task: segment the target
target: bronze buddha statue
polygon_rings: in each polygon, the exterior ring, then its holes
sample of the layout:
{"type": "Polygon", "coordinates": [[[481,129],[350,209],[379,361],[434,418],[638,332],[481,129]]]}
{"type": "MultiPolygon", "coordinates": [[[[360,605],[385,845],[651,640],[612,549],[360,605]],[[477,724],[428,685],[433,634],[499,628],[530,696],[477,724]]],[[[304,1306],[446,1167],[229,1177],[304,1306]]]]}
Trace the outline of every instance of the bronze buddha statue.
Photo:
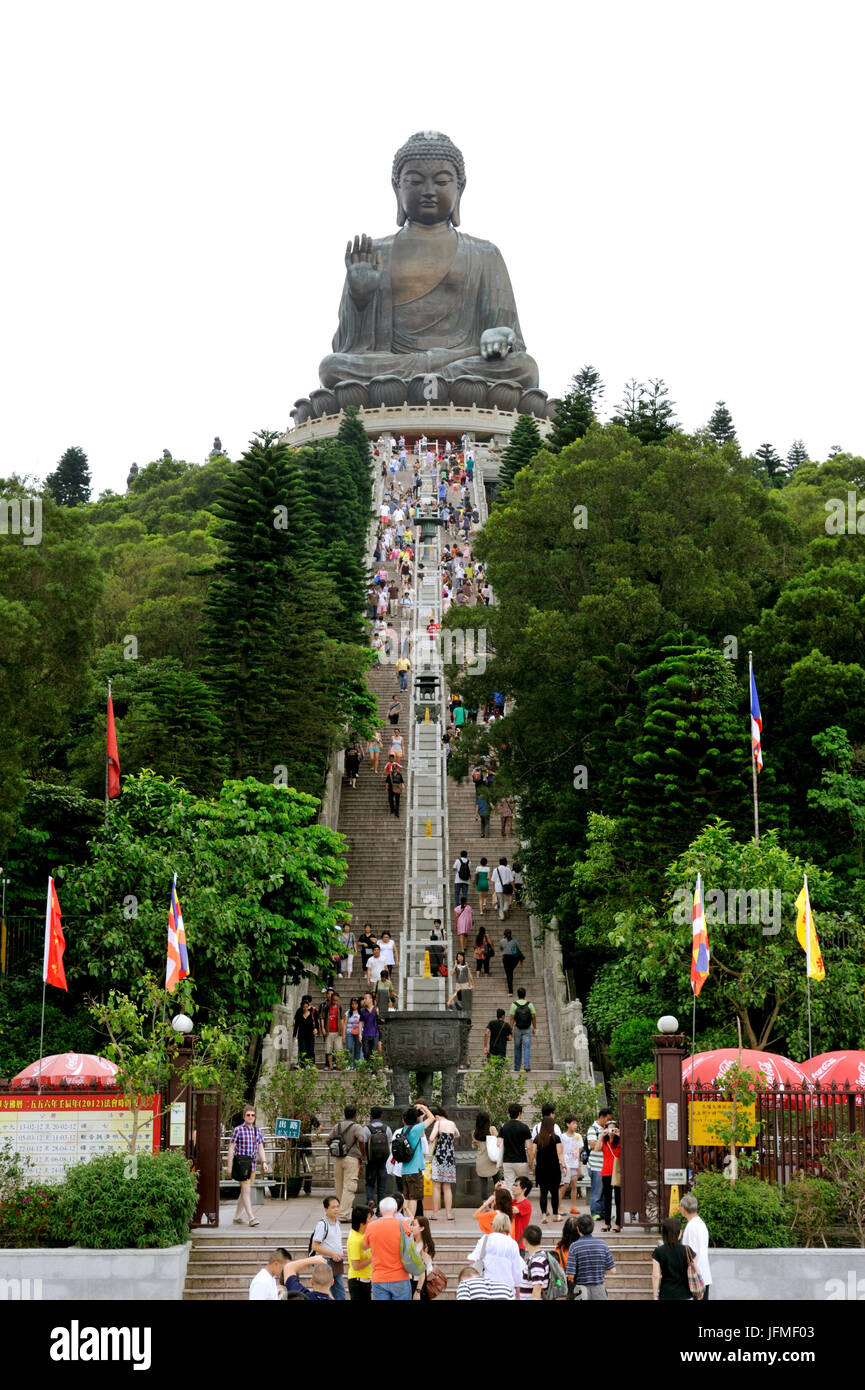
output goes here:
{"type": "Polygon", "coordinates": [[[538,387],[538,366],[525,349],[507,268],[496,245],[459,232],[461,196],[466,182],[463,156],[447,136],[432,130],[413,135],[395,156],[392,171],[399,232],[376,240],[361,234],[348,243],[345,254],[346,276],[332,352],[320,363],[320,381],[328,391],[353,382],[361,390],[377,380],[389,381],[399,396],[399,385],[420,378],[449,383],[464,377],[480,385],[475,400],[486,404],[484,387],[502,383],[497,393],[515,409],[522,392],[538,387]]]}

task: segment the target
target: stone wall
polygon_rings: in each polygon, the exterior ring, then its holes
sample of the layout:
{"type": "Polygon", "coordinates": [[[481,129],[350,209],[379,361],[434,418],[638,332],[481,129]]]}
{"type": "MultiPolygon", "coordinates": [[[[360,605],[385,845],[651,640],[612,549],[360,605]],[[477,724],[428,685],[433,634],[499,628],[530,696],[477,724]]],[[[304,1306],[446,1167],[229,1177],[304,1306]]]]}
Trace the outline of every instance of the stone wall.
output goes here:
{"type": "Polygon", "coordinates": [[[567,1067],[575,1069],[583,1080],[592,1083],[594,1078],[589,1052],[587,1031],[583,1022],[582,1004],[579,999],[568,1001],[561,949],[554,919],[547,930],[535,916],[530,916],[530,922],[535,974],[544,980],[548,1018],[550,1022],[552,1060],[554,1067],[567,1067]]]}
{"type": "Polygon", "coordinates": [[[191,1243],[156,1250],[90,1250],[81,1248],[0,1250],[0,1302],[16,1299],[70,1301],[179,1301],[182,1297],[191,1243]]]}

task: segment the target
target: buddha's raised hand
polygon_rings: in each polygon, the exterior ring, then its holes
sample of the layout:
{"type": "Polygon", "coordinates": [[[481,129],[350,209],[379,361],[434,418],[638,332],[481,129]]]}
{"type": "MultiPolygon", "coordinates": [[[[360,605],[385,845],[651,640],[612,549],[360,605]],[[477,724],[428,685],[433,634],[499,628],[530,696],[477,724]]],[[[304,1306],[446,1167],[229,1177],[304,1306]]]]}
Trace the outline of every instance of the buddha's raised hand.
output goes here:
{"type": "Polygon", "coordinates": [[[516,337],[514,330],[508,327],[500,327],[485,330],[481,335],[480,344],[480,353],[484,358],[497,357],[503,357],[515,347],[516,337]]]}
{"type": "Polygon", "coordinates": [[[372,239],[364,233],[348,242],[346,247],[345,262],[350,293],[355,302],[363,303],[369,300],[379,287],[381,276],[381,255],[373,249],[372,239]]]}

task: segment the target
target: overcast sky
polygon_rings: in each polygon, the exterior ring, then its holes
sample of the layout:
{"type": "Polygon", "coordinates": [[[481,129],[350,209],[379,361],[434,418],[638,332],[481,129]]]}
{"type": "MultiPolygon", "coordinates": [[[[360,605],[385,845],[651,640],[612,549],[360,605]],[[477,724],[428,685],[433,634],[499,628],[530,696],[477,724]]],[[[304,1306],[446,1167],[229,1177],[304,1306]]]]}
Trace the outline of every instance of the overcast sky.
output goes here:
{"type": "Polygon", "coordinates": [[[267,0],[135,3],[6,3],[0,22],[0,107],[3,119],[2,455],[0,471],[46,474],[71,443],[88,452],[96,489],[123,490],[129,466],[162,454],[202,461],[216,433],[236,458],[259,427],[287,428],[293,400],[310,392],[335,329],[348,235],[396,231],[389,173],[394,152],[415,129],[442,128],[463,149],[467,172],[461,228],[498,244],[510,271],[524,336],[551,397],[588,361],[601,370],[610,413],[627,378],[664,377],[686,429],[704,425],[718,398],[725,398],[746,451],[770,440],[782,454],[800,436],[815,459],[835,444],[863,454],[862,4],[738,3],[480,3],[276,4],[267,0]]]}

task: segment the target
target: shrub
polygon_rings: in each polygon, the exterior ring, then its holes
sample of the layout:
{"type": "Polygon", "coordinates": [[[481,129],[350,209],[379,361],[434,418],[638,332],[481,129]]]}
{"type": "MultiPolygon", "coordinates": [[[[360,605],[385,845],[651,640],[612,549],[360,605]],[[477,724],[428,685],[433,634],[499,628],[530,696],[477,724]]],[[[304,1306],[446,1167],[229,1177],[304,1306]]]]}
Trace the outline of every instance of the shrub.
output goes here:
{"type": "Polygon", "coordinates": [[[829,1145],[825,1161],[826,1170],[833,1181],[839,1196],[841,1209],[846,1219],[855,1230],[861,1247],[865,1247],[865,1136],[857,1133],[851,1133],[842,1136],[829,1145]]]}
{"type": "Polygon", "coordinates": [[[541,1120],[542,1105],[549,1102],[555,1105],[557,1120],[561,1125],[568,1113],[578,1117],[580,1134],[585,1135],[588,1127],[596,1117],[602,1096],[602,1085],[584,1081],[575,1070],[568,1068],[557,1079],[555,1084],[547,1083],[536,1088],[532,1100],[532,1108],[535,1120],[541,1120]]]}
{"type": "Polygon", "coordinates": [[[0,1248],[26,1248],[57,1245],[54,1235],[56,1213],[60,1187],[33,1183],[20,1188],[13,1199],[0,1205],[0,1248]]]}
{"type": "Polygon", "coordinates": [[[617,1071],[625,1071],[652,1063],[653,1053],[653,1039],[657,1032],[657,1022],[647,1018],[631,1018],[615,1027],[610,1038],[609,1055],[612,1066],[617,1071]]]}
{"type": "Polygon", "coordinates": [[[790,1211],[779,1188],[754,1177],[741,1177],[734,1184],[720,1174],[702,1173],[697,1178],[693,1191],[699,1203],[699,1213],[708,1227],[711,1245],[721,1248],[784,1248],[794,1244],[790,1224],[790,1211]]]}
{"type": "Polygon", "coordinates": [[[841,1202],[834,1184],[827,1180],[802,1176],[790,1182],[784,1192],[784,1201],[789,1210],[791,1229],[805,1248],[821,1241],[826,1246],[826,1232],[838,1219],[841,1202]]]}
{"type": "Polygon", "coordinates": [[[524,1107],[527,1084],[521,1072],[517,1073],[509,1066],[506,1058],[487,1057],[479,1071],[471,1073],[465,1077],[459,1105],[474,1107],[489,1114],[492,1124],[499,1129],[508,1118],[508,1105],[514,1101],[524,1107]]]}
{"type": "Polygon", "coordinates": [[[14,1149],[7,1138],[0,1143],[0,1206],[4,1206],[12,1201],[27,1182],[28,1169],[32,1167],[32,1160],[27,1156],[23,1156],[14,1149]]]}
{"type": "Polygon", "coordinates": [[[138,1154],[134,1158],[123,1154],[104,1155],[69,1169],[63,1184],[59,1187],[54,1232],[59,1240],[86,1248],[105,1249],[134,1248],[159,1248],[184,1243],[188,1238],[188,1225],[197,1204],[197,1177],[181,1153],[167,1152],[159,1154],[138,1154]]]}

